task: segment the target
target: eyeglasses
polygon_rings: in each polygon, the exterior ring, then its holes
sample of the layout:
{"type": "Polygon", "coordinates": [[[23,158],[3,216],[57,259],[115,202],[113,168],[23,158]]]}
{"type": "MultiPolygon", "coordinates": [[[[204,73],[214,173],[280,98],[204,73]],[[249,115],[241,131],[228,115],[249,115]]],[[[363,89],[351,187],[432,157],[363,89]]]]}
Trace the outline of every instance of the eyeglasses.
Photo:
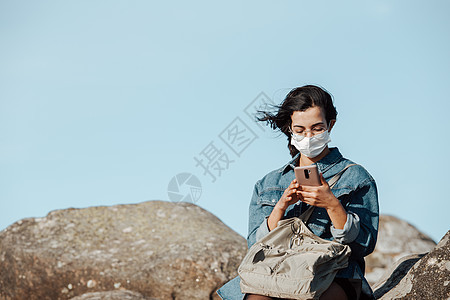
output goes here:
{"type": "Polygon", "coordinates": [[[314,127],[310,130],[299,129],[295,129],[295,131],[291,131],[293,130],[289,127],[289,130],[292,134],[292,138],[298,142],[302,140],[305,136],[306,138],[307,133],[310,132],[312,136],[318,135],[324,133],[327,129],[326,127],[322,126],[318,126],[314,127]]]}

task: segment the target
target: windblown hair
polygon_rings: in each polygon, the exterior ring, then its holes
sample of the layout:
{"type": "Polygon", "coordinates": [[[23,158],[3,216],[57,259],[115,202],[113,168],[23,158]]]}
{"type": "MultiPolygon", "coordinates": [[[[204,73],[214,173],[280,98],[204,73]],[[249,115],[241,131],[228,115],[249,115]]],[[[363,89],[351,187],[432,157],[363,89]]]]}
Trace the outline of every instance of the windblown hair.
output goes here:
{"type": "Polygon", "coordinates": [[[266,122],[272,129],[276,130],[278,129],[287,136],[288,144],[288,148],[292,157],[293,157],[299,152],[291,143],[291,134],[289,130],[292,122],[291,117],[295,111],[304,111],[311,107],[318,106],[324,113],[328,125],[331,120],[335,120],[337,116],[337,111],[333,104],[332,96],[325,89],[312,85],[306,85],[304,86],[295,88],[290,91],[280,105],[274,105],[273,107],[276,112],[264,111],[258,111],[257,121],[266,122]]]}

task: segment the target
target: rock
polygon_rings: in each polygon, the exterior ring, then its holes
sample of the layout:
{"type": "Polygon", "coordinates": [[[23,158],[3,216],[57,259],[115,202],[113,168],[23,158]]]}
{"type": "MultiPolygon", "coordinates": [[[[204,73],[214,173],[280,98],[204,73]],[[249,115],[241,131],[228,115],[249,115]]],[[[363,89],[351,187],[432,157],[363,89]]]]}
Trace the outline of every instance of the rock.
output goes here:
{"type": "Polygon", "coordinates": [[[17,222],[0,232],[0,300],[25,299],[69,299],[77,296],[84,297],[95,297],[95,292],[109,292],[100,297],[116,297],[111,291],[127,290],[133,293],[129,297],[143,297],[147,299],[208,299],[216,297],[214,292],[226,282],[237,275],[236,270],[247,249],[245,239],[225,225],[215,216],[193,204],[156,201],[150,201],[138,204],[120,205],[108,207],[93,207],[81,209],[69,209],[50,212],[46,217],[25,219],[17,222]]]}
{"type": "Polygon", "coordinates": [[[449,230],[435,248],[422,258],[411,268],[403,279],[392,289],[383,295],[380,299],[386,300],[391,299],[450,299],[450,232],[449,230]]]}
{"type": "Polygon", "coordinates": [[[157,298],[147,298],[143,296],[139,293],[134,292],[125,290],[120,290],[118,291],[113,291],[97,292],[82,294],[84,295],[74,297],[69,300],[152,300],[157,298]]]}
{"type": "Polygon", "coordinates": [[[397,261],[403,257],[413,254],[427,253],[435,247],[436,243],[429,237],[422,233],[413,226],[404,221],[392,216],[381,215],[377,243],[374,252],[365,258],[366,264],[366,272],[365,277],[372,286],[379,281],[388,268],[392,266],[397,261]]]}
{"type": "Polygon", "coordinates": [[[372,287],[374,291],[374,295],[376,299],[380,298],[386,293],[398,284],[401,280],[407,273],[414,264],[424,256],[427,254],[413,254],[402,258],[393,265],[386,270],[384,275],[381,278],[378,283],[373,285],[372,287]]]}

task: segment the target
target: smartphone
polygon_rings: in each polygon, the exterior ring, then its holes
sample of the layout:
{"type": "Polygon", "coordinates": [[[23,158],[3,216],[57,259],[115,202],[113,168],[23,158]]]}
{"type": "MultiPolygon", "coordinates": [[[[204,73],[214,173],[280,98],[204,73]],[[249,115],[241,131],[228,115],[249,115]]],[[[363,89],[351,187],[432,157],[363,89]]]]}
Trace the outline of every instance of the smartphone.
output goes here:
{"type": "Polygon", "coordinates": [[[318,170],[317,165],[308,165],[310,166],[299,167],[295,167],[294,170],[297,181],[300,185],[315,186],[320,186],[321,182],[318,170]]]}

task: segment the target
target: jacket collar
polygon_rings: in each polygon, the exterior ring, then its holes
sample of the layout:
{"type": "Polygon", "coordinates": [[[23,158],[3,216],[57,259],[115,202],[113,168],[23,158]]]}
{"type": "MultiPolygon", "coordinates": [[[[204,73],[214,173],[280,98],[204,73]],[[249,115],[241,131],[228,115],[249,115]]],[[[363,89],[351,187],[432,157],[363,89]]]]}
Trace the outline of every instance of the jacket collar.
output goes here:
{"type": "MultiPolygon", "coordinates": [[[[323,173],[325,172],[341,160],[343,156],[342,155],[336,147],[332,147],[334,148],[330,148],[330,153],[326,156],[324,157],[316,163],[318,165],[319,171],[323,173]]],[[[290,170],[293,170],[297,165],[298,167],[298,161],[300,157],[300,153],[299,152],[296,156],[295,155],[291,161],[290,161],[280,169],[280,173],[284,174],[290,170]]]]}

